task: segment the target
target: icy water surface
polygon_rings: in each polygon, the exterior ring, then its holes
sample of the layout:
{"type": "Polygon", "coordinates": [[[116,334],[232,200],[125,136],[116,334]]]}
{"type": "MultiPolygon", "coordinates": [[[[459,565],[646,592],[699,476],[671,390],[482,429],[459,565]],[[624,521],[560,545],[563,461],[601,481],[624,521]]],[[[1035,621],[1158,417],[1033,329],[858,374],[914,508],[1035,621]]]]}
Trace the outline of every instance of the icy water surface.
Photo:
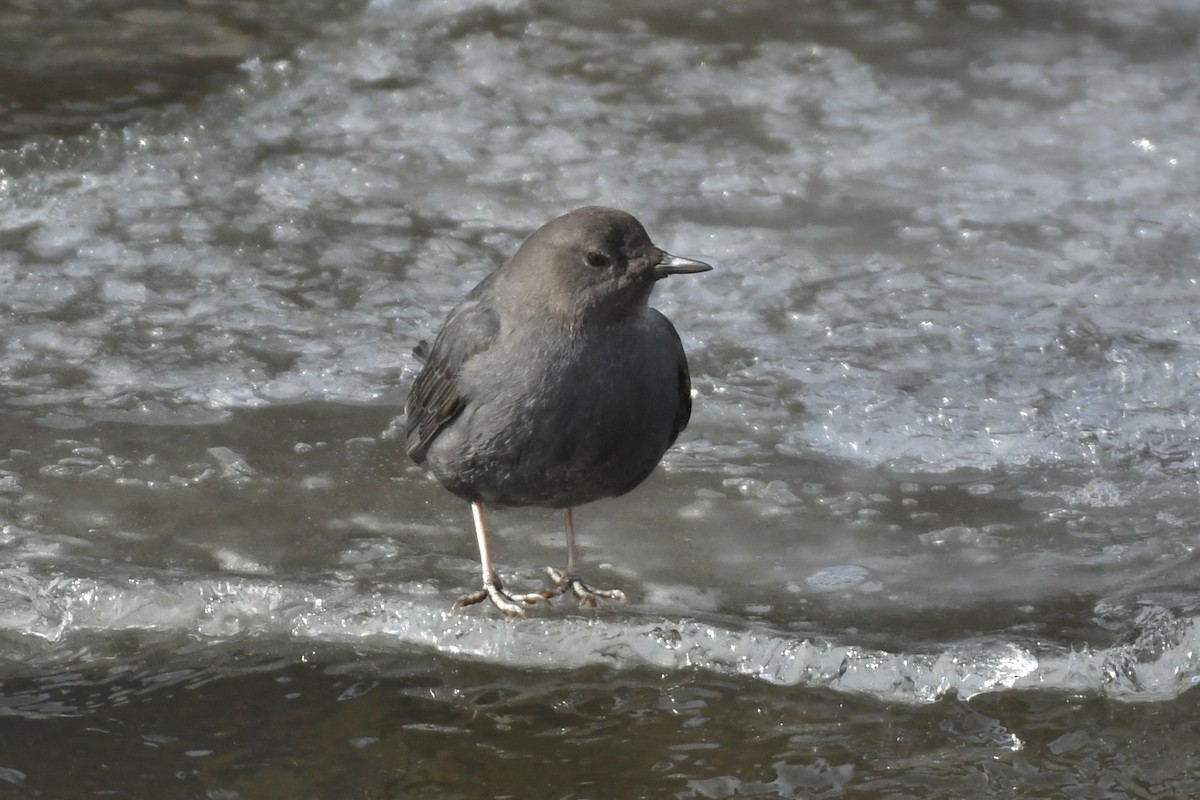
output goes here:
{"type": "MultiPolygon", "coordinates": [[[[527,2],[191,3],[173,6],[101,1],[3,12],[0,119],[0,797],[407,798],[574,797],[1132,798],[1200,796],[1199,637],[1200,207],[1200,10],[1181,2],[568,4],[527,2]],[[478,581],[468,510],[404,457],[396,431],[418,340],[432,335],[451,305],[546,219],[591,202],[633,211],[662,248],[715,263],[714,272],[660,283],[654,303],[674,320],[690,355],[696,394],[693,421],[658,473],[631,495],[577,512],[586,575],[630,597],[589,614],[562,600],[514,623],[483,607],[452,613],[449,602],[478,581]]],[[[509,584],[534,588],[565,557],[557,513],[517,508],[493,514],[495,556],[509,584]]]]}

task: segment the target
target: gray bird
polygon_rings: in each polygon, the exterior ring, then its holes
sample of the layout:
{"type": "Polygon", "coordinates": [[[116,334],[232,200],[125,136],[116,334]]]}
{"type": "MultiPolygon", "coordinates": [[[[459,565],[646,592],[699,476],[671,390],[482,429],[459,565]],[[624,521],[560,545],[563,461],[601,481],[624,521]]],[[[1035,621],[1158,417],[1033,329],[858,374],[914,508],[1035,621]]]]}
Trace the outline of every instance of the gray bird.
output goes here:
{"type": "Polygon", "coordinates": [[[577,573],[572,508],[602,498],[624,495],[647,478],[690,419],[690,376],[680,337],[665,316],[647,304],[656,281],[669,275],[710,271],[709,264],[668,254],[653,245],[639,220],[621,210],[586,206],[553,220],[534,232],[508,261],[485,278],[452,310],[430,349],[424,341],[413,352],[424,363],[406,402],[406,445],[412,460],[429,468],[446,489],[471,503],[482,569],[483,588],[456,601],[456,609],[488,599],[508,616],[524,615],[523,605],[572,591],[582,604],[595,607],[597,597],[624,599],[621,591],[592,589],[577,573]],[[489,554],[484,506],[535,506],[565,509],[567,563],[564,571],[546,568],[554,586],[533,594],[506,593],[489,554]]]}

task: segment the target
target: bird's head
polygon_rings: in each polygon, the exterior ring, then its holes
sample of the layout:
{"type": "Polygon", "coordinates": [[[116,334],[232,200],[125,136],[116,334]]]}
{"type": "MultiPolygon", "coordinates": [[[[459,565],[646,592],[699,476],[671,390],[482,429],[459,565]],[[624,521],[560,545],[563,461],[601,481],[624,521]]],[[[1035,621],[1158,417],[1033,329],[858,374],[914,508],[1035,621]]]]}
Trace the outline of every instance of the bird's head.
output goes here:
{"type": "Polygon", "coordinates": [[[571,212],[547,223],[530,236],[504,268],[516,289],[528,293],[528,303],[544,306],[542,311],[572,323],[586,317],[617,318],[639,312],[646,304],[656,281],[669,275],[702,272],[712,269],[707,263],[672,255],[654,246],[641,223],[633,216],[617,209],[589,206],[571,212]]]}

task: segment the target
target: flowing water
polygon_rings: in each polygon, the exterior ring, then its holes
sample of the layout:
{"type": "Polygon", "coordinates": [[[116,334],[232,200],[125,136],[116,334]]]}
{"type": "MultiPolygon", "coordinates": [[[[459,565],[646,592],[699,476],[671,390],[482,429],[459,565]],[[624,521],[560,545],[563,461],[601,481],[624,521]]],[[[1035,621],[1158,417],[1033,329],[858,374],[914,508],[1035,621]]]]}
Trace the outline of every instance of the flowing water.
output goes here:
{"type": "MultiPolygon", "coordinates": [[[[152,3],[144,0],[18,4],[0,17],[0,797],[177,798],[1190,798],[1200,787],[1200,442],[1200,9],[1180,0],[655,3],[431,2],[152,3]],[[714,272],[660,283],[653,303],[674,320],[690,355],[696,395],[692,423],[657,473],[633,494],[578,510],[584,574],[630,598],[587,613],[564,599],[513,622],[482,606],[452,613],[449,603],[479,580],[468,509],[407,460],[397,433],[417,340],[432,335],[453,303],[548,218],[591,202],[633,211],[665,250],[713,262],[714,272]]],[[[558,513],[518,508],[492,514],[495,558],[510,585],[534,588],[565,555],[558,513]]]]}

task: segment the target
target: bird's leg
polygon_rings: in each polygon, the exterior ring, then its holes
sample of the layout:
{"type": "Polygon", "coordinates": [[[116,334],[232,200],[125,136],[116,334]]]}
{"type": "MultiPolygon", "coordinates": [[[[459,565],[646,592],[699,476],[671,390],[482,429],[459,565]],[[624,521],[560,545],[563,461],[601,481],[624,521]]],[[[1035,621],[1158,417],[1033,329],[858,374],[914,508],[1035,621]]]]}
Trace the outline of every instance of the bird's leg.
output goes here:
{"type": "Polygon", "coordinates": [[[607,599],[623,601],[625,597],[624,593],[617,589],[600,590],[587,586],[579,576],[576,567],[576,555],[573,520],[573,509],[567,506],[564,510],[567,548],[567,565],[565,571],[560,571],[552,567],[547,567],[546,572],[555,585],[539,594],[548,599],[561,595],[569,588],[581,604],[592,608],[596,607],[598,596],[607,599]]]}
{"type": "Polygon", "coordinates": [[[504,591],[501,581],[493,566],[488,545],[486,528],[482,502],[474,501],[471,505],[481,563],[483,582],[483,590],[463,596],[454,605],[455,610],[488,599],[502,612],[509,617],[525,615],[525,610],[519,603],[532,604],[542,599],[541,593],[512,595],[504,591]]]}

